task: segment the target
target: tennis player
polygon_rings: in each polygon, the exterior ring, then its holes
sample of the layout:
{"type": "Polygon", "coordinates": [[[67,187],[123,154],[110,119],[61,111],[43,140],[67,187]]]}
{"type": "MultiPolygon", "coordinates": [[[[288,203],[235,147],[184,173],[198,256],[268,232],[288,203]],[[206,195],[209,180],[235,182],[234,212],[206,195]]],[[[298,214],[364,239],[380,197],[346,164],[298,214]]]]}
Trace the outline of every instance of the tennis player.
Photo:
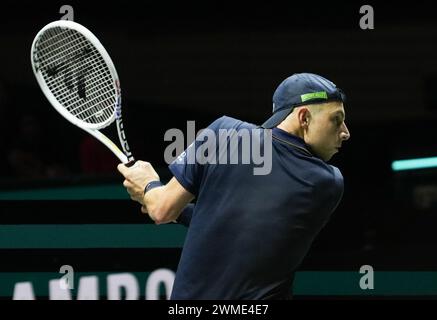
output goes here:
{"type": "MultiPolygon", "coordinates": [[[[188,159],[190,152],[206,143],[201,133],[196,141],[168,167],[175,176],[164,186],[150,163],[139,161],[131,169],[121,164],[117,167],[125,178],[124,185],[133,200],[138,201],[142,206],[142,212],[147,213],[157,224],[177,221],[189,227],[178,267],[171,297],[173,299],[287,299],[292,297],[292,286],[295,272],[310,248],[311,244],[338,205],[343,195],[343,178],[338,168],[326,163],[341,147],[343,142],[351,137],[345,123],[344,94],[334,83],[316,74],[303,73],[290,76],[278,86],[273,96],[273,115],[258,130],[271,133],[271,171],[264,175],[255,175],[253,171],[254,164],[191,163],[188,159]],[[196,204],[190,203],[195,198],[196,204]]],[[[228,117],[220,117],[208,127],[219,136],[219,129],[252,130],[258,129],[255,125],[228,117]]],[[[259,135],[262,143],[269,143],[262,140],[265,135],[259,135]]],[[[244,148],[229,148],[236,152],[244,148]]]]}

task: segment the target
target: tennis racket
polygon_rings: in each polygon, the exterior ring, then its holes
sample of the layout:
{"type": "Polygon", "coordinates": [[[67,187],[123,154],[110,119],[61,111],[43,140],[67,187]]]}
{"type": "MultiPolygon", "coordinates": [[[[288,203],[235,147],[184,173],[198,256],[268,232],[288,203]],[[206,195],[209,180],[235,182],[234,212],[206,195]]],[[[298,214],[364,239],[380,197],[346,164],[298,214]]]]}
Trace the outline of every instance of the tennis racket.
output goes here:
{"type": "Polygon", "coordinates": [[[129,148],[124,130],[121,113],[121,92],[119,79],[113,63],[108,53],[96,37],[85,27],[72,21],[60,20],[48,24],[38,32],[32,44],[31,53],[31,62],[34,74],[43,92],[53,107],[68,121],[87,132],[96,138],[112,151],[120,160],[128,166],[134,165],[135,161],[129,148]],[[122,150],[105,135],[98,131],[112,124],[115,119],[119,138],[122,150]]]}

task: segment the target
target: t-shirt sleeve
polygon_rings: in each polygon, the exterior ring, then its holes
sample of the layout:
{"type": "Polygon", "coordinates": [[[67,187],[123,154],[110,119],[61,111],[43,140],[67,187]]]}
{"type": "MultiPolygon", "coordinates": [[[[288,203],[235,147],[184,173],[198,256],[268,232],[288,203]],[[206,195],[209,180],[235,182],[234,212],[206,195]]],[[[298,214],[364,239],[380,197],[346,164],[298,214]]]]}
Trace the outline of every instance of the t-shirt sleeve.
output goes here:
{"type": "Polygon", "coordinates": [[[184,225],[184,226],[189,227],[193,214],[195,206],[195,204],[191,203],[184,208],[178,218],[176,219],[177,223],[184,225]]]}
{"type": "Polygon", "coordinates": [[[182,186],[188,191],[197,197],[205,170],[205,166],[209,165],[207,161],[203,161],[208,155],[208,150],[216,150],[216,139],[217,133],[225,117],[221,117],[212,123],[196,137],[195,141],[174,160],[169,166],[170,171],[182,186]]]}

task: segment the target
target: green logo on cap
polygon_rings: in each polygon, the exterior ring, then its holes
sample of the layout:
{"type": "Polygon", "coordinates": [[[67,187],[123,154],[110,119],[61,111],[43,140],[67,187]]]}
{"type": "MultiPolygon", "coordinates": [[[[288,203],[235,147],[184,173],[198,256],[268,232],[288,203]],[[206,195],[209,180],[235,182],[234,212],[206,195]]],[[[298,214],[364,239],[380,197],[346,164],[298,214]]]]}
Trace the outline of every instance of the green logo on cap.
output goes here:
{"type": "Polygon", "coordinates": [[[320,91],[322,92],[317,92],[305,94],[301,95],[301,101],[304,102],[309,101],[307,100],[320,99],[328,99],[327,94],[325,91],[320,91]]]}

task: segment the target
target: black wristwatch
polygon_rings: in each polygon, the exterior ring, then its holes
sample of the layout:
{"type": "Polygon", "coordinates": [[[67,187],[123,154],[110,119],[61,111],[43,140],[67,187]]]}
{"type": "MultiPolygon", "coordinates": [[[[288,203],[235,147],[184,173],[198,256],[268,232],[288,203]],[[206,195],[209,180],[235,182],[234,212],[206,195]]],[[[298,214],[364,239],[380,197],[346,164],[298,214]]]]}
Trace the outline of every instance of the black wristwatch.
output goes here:
{"type": "Polygon", "coordinates": [[[157,180],[156,181],[152,181],[147,184],[144,190],[144,194],[145,194],[149,191],[154,188],[159,187],[163,185],[161,181],[157,180]]]}

